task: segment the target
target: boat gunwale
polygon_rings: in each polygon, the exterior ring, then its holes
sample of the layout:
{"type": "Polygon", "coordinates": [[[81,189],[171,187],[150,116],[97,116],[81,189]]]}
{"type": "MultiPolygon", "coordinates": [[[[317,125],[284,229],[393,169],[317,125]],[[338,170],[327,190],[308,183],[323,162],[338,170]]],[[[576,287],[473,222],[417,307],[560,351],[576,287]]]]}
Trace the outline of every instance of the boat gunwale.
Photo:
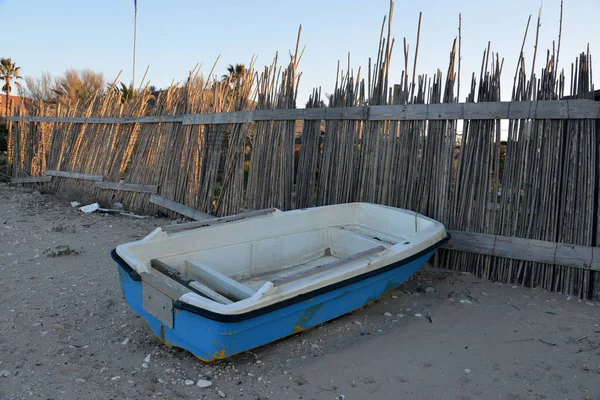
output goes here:
{"type": "MultiPolygon", "coordinates": [[[[290,298],[255,309],[241,313],[233,314],[228,314],[211,311],[185,302],[181,300],[174,301],[173,308],[189,312],[214,321],[229,323],[239,322],[255,318],[309,299],[314,297],[352,284],[378,275],[402,266],[411,262],[437,249],[450,240],[451,235],[446,231],[446,237],[423,249],[409,256],[381,267],[331,284],[290,298]]],[[[111,256],[118,266],[124,270],[133,281],[141,281],[142,279],[139,273],[117,254],[115,247],[111,252],[111,256]]]]}

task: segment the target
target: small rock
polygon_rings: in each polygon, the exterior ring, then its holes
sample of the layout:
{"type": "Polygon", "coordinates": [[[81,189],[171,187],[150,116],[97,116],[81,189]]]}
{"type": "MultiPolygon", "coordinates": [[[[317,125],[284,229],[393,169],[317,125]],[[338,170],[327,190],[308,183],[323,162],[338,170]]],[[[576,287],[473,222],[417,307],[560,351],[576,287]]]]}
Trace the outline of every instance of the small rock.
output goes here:
{"type": "Polygon", "coordinates": [[[213,385],[212,381],[208,380],[200,379],[196,384],[198,387],[203,388],[207,388],[213,385]]]}
{"type": "Polygon", "coordinates": [[[490,295],[485,292],[480,293],[483,295],[481,296],[488,296],[490,295]]]}
{"type": "Polygon", "coordinates": [[[466,369],[464,370],[465,374],[466,375],[470,374],[471,371],[468,369],[466,369]]]}
{"type": "Polygon", "coordinates": [[[142,363],[142,368],[148,368],[148,364],[146,363],[142,363]]]}
{"type": "Polygon", "coordinates": [[[126,345],[128,344],[130,339],[128,338],[126,338],[122,343],[121,341],[121,345],[126,345]]]}
{"type": "Polygon", "coordinates": [[[398,316],[396,317],[400,317],[401,318],[405,316],[404,314],[400,313],[396,315],[398,316]]]}
{"type": "Polygon", "coordinates": [[[432,287],[427,287],[426,289],[425,287],[425,292],[432,293],[430,292],[435,292],[436,290],[432,287]]]}
{"type": "Polygon", "coordinates": [[[114,209],[120,210],[124,209],[124,205],[122,203],[118,202],[113,202],[115,203],[111,203],[111,208],[114,209]]]}
{"type": "Polygon", "coordinates": [[[8,377],[12,374],[9,371],[5,369],[6,370],[1,370],[0,373],[0,377],[8,377]]]}
{"type": "Polygon", "coordinates": [[[221,398],[225,398],[226,396],[226,395],[222,390],[218,390],[218,394],[221,398]]]}
{"type": "Polygon", "coordinates": [[[336,398],[339,400],[345,400],[345,396],[343,394],[341,395],[340,395],[336,398]]]}
{"type": "Polygon", "coordinates": [[[190,386],[194,385],[194,381],[189,379],[186,379],[184,382],[184,383],[186,386],[190,386]]]}
{"type": "Polygon", "coordinates": [[[64,329],[64,326],[58,323],[56,323],[52,325],[52,328],[56,330],[60,330],[64,329]]]}
{"type": "Polygon", "coordinates": [[[414,316],[417,317],[422,317],[422,314],[420,313],[415,313],[414,316]]]}
{"type": "Polygon", "coordinates": [[[146,356],[144,360],[144,363],[149,363],[151,358],[151,355],[150,354],[146,356]]]}
{"type": "Polygon", "coordinates": [[[33,327],[38,327],[42,325],[40,322],[35,322],[30,325],[33,327]]]}
{"type": "Polygon", "coordinates": [[[472,302],[470,300],[462,299],[461,298],[460,303],[465,304],[472,304],[472,302]]]}
{"type": "Polygon", "coordinates": [[[107,371],[109,369],[106,367],[102,367],[100,371],[100,373],[103,373],[107,371]]]}
{"type": "Polygon", "coordinates": [[[82,384],[86,382],[86,380],[81,378],[77,378],[76,380],[75,378],[75,382],[80,383],[82,384]]]}
{"type": "Polygon", "coordinates": [[[70,202],[71,207],[75,208],[76,207],[80,206],[80,203],[76,201],[72,201],[74,202],[70,202]]]}
{"type": "Polygon", "coordinates": [[[395,295],[392,295],[391,297],[392,299],[396,299],[399,297],[395,295]]]}
{"type": "Polygon", "coordinates": [[[352,380],[351,386],[354,387],[356,386],[356,381],[354,380],[352,380]]]}
{"type": "Polygon", "coordinates": [[[315,343],[311,344],[311,346],[313,349],[317,349],[321,347],[317,344],[313,344],[315,343]]]}
{"type": "Polygon", "coordinates": [[[34,190],[32,193],[32,195],[37,196],[41,195],[41,194],[38,190],[34,190]]]}
{"type": "Polygon", "coordinates": [[[392,315],[391,313],[387,312],[386,313],[385,311],[384,316],[389,317],[393,316],[392,315]]]}
{"type": "Polygon", "coordinates": [[[111,381],[115,381],[120,379],[122,377],[118,376],[115,376],[111,378],[111,381]]]}

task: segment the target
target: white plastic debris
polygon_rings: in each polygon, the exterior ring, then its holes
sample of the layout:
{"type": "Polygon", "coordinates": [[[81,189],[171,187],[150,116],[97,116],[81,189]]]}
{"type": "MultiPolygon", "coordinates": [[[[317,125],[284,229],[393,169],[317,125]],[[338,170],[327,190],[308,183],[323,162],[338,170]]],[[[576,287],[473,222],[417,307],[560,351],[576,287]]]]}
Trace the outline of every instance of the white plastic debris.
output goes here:
{"type": "Polygon", "coordinates": [[[462,299],[461,298],[460,303],[465,304],[472,304],[472,302],[470,300],[462,299]]]}
{"type": "Polygon", "coordinates": [[[86,206],[84,206],[79,208],[82,212],[87,213],[91,213],[98,210],[100,207],[101,206],[97,203],[93,203],[86,206]]]}

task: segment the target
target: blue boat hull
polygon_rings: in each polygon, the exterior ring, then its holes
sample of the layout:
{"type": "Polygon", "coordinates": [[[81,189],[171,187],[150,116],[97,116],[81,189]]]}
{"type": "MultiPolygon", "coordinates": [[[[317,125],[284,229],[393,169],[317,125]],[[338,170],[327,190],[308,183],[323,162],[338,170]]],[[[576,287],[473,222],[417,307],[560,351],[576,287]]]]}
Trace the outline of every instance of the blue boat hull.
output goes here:
{"type": "MultiPolygon", "coordinates": [[[[121,259],[117,264],[122,291],[131,309],[137,314],[142,317],[160,340],[167,345],[186,349],[202,360],[208,362],[225,358],[267,344],[310,328],[348,313],[364,306],[399,286],[423,266],[441,243],[408,260],[387,266],[383,272],[337,284],[310,294],[306,298],[294,299],[272,309],[231,320],[200,312],[192,306],[179,302],[175,302],[173,325],[172,329],[144,310],[142,294],[142,283],[121,259]]],[[[113,250],[113,258],[119,258],[113,250]]]]}

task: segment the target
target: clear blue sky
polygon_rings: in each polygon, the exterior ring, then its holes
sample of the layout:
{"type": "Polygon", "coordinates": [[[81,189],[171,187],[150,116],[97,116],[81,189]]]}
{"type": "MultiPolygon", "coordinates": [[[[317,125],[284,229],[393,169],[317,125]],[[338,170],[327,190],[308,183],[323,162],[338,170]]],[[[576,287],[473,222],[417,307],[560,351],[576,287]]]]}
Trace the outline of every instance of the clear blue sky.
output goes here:
{"type": "MultiPolygon", "coordinates": [[[[221,58],[216,70],[221,76],[229,63],[247,63],[253,54],[258,54],[257,68],[270,63],[276,51],[280,51],[280,60],[287,62],[289,50],[293,50],[299,24],[303,26],[302,44],[308,46],[300,67],[303,74],[297,106],[302,107],[313,87],[322,86],[324,92],[332,92],[338,59],[346,65],[347,53],[351,53],[353,67],[366,69],[368,57],[375,57],[382,18],[388,13],[388,0],[342,0],[262,1],[138,0],[137,59],[136,78],[138,82],[148,65],[151,85],[166,87],[172,80],[181,81],[199,61],[206,74],[219,54],[221,58]]],[[[39,76],[44,70],[58,76],[67,68],[89,68],[101,72],[110,81],[123,69],[121,81],[131,81],[134,6],[131,0],[0,0],[0,11],[5,38],[2,42],[0,57],[10,57],[21,66],[23,75],[39,76]]],[[[392,83],[398,82],[403,65],[402,40],[405,35],[414,50],[419,11],[423,12],[418,72],[432,74],[438,67],[445,72],[453,39],[457,34],[459,11],[463,16],[462,91],[465,95],[471,72],[479,72],[482,53],[490,39],[494,52],[505,58],[503,77],[503,99],[508,99],[515,67],[528,15],[533,14],[526,50],[527,65],[530,69],[535,35],[535,20],[541,2],[537,0],[400,1],[396,2],[393,30],[397,42],[392,63],[392,83]]],[[[596,0],[566,0],[563,24],[563,38],[560,62],[566,70],[589,42],[591,51],[600,57],[600,30],[600,2],[596,0]]],[[[560,0],[544,0],[538,66],[542,64],[558,33],[560,0]]],[[[596,77],[600,71],[595,67],[596,77]]]]}

